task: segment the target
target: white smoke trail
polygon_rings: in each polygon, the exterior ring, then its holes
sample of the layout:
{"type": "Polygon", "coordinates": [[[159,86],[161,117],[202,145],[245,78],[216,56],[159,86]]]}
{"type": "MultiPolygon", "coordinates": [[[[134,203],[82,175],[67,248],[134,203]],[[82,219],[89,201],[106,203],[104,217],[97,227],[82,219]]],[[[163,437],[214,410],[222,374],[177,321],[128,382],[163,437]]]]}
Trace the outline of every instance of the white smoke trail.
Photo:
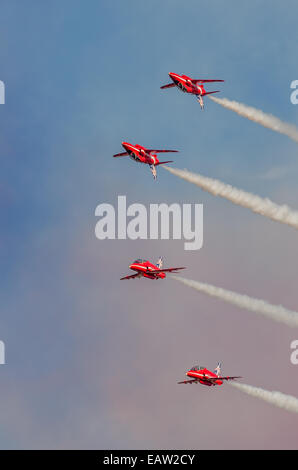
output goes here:
{"type": "Polygon", "coordinates": [[[248,208],[254,212],[274,220],[291,226],[297,229],[298,227],[298,212],[293,210],[288,205],[279,205],[266,198],[261,198],[260,196],[241,190],[217,180],[202,175],[179,169],[166,166],[163,166],[164,169],[177,176],[185,180],[198,186],[204,190],[216,196],[218,195],[229,200],[235,204],[248,208]]]}
{"type": "Polygon", "coordinates": [[[172,278],[198,291],[206,294],[212,297],[215,297],[229,303],[256,313],[262,314],[268,318],[285,324],[292,327],[298,327],[298,312],[289,310],[280,305],[273,305],[264,300],[252,298],[246,295],[241,294],[208,284],[184,278],[176,275],[171,275],[172,278]]]}
{"type": "Polygon", "coordinates": [[[278,132],[287,136],[293,140],[298,143],[298,129],[295,125],[287,123],[282,121],[278,118],[270,114],[267,114],[262,111],[239,102],[235,101],[231,101],[226,98],[219,98],[210,96],[210,99],[215,102],[226,108],[231,110],[244,117],[274,131],[278,132]]]}
{"type": "Polygon", "coordinates": [[[229,382],[229,384],[238,389],[250,395],[261,399],[267,402],[276,406],[284,409],[288,411],[298,413],[298,399],[291,395],[287,395],[283,393],[276,391],[268,391],[264,389],[245,384],[234,382],[229,382]]]}

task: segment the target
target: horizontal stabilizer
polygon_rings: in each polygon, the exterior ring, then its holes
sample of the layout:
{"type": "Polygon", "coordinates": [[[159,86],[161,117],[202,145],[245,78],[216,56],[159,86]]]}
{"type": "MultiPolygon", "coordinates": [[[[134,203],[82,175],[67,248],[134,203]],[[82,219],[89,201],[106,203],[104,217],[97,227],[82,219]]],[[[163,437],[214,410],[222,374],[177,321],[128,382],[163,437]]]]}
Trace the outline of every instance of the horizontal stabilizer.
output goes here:
{"type": "Polygon", "coordinates": [[[170,163],[174,161],[162,161],[164,162],[160,162],[154,165],[157,166],[163,164],[170,163]]]}
{"type": "Polygon", "coordinates": [[[221,91],[213,91],[211,92],[207,92],[203,95],[207,95],[217,93],[221,91]]]}

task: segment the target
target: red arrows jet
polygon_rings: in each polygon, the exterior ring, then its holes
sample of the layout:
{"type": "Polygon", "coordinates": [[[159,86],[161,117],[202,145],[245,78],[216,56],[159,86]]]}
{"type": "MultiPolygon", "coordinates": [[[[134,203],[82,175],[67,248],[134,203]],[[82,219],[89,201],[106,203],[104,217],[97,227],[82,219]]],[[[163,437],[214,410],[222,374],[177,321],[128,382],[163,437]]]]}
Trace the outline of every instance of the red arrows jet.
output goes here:
{"type": "Polygon", "coordinates": [[[125,148],[125,152],[112,155],[115,157],[130,156],[130,158],[137,162],[147,164],[149,165],[155,180],[157,176],[156,169],[157,165],[173,162],[171,161],[166,161],[160,162],[155,153],[160,153],[179,152],[176,150],[164,150],[148,149],[142,146],[137,144],[133,145],[127,142],[122,142],[122,146],[125,148]]]}
{"type": "Polygon", "coordinates": [[[128,267],[136,272],[136,274],[126,276],[121,278],[120,280],[138,278],[143,277],[148,278],[154,280],[160,279],[164,279],[166,276],[165,272],[177,272],[178,270],[185,269],[184,267],[162,269],[163,261],[162,257],[160,257],[156,265],[153,264],[146,260],[140,259],[136,260],[128,267]]]}
{"type": "Polygon", "coordinates": [[[200,383],[204,385],[209,386],[222,385],[224,380],[232,380],[236,379],[243,378],[239,376],[223,377],[221,375],[221,363],[218,364],[214,372],[209,371],[209,370],[202,366],[195,366],[190,369],[186,374],[186,376],[191,377],[191,380],[186,380],[177,383],[179,384],[185,384],[200,383]]]}
{"type": "Polygon", "coordinates": [[[196,95],[202,110],[204,107],[203,96],[219,92],[218,90],[216,91],[207,92],[204,88],[204,83],[211,82],[224,82],[224,80],[212,80],[192,79],[185,75],[179,75],[175,73],[169,73],[170,78],[172,79],[173,83],[168,84],[160,87],[162,89],[171,88],[176,86],[184,92],[196,95]]]}

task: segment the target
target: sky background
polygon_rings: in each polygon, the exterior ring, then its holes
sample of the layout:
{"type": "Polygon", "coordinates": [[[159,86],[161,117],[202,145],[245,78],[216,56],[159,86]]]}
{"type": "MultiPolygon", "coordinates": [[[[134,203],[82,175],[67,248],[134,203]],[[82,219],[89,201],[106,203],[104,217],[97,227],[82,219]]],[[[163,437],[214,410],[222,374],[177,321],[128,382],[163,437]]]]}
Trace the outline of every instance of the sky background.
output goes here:
{"type": "Polygon", "coordinates": [[[120,283],[119,278],[129,272],[128,266],[137,256],[155,261],[162,253],[167,266],[187,266],[186,277],[224,287],[297,310],[297,231],[269,220],[213,196],[159,168],[156,183],[147,167],[135,164],[129,159],[112,159],[124,140],[155,148],[178,148],[173,166],[198,172],[298,209],[298,146],[291,140],[244,119],[206,99],[203,113],[195,99],[174,89],[163,91],[158,87],[169,82],[168,71],[200,78],[224,78],[220,96],[244,102],[298,125],[298,107],[290,103],[290,83],[297,78],[297,1],[239,1],[113,0],[54,0],[50,2],[2,0],[0,4],[0,78],[6,85],[6,104],[0,106],[0,215],[0,297],[1,301],[0,338],[6,345],[6,365],[0,366],[0,448],[5,449],[57,448],[156,449],[297,449],[297,417],[229,387],[186,387],[176,385],[190,367],[199,362],[212,370],[220,360],[225,375],[242,375],[245,383],[298,396],[298,367],[290,363],[290,342],[298,338],[298,331],[205,296],[170,279],[156,283],[146,280],[120,283]],[[116,204],[118,195],[127,195],[127,203],[204,203],[204,245],[200,251],[183,251],[183,241],[118,240],[101,242],[95,238],[95,207],[102,202],[116,204]]]}

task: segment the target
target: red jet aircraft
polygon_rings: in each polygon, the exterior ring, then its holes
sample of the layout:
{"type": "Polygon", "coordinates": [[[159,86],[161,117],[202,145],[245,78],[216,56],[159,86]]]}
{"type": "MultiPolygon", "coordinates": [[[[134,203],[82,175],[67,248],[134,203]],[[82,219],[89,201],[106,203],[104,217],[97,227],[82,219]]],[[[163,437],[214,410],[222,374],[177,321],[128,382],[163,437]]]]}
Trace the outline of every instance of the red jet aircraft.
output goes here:
{"type": "Polygon", "coordinates": [[[219,92],[218,90],[216,91],[206,92],[203,84],[209,82],[224,82],[224,80],[210,80],[192,79],[185,75],[179,75],[175,73],[169,73],[170,78],[172,79],[173,83],[168,84],[160,87],[163,89],[170,88],[176,86],[184,92],[196,95],[202,110],[204,107],[203,96],[219,92]]]}
{"type": "Polygon", "coordinates": [[[166,276],[165,272],[177,272],[178,270],[185,269],[184,267],[162,269],[163,259],[160,257],[156,265],[153,264],[146,260],[140,259],[136,260],[128,267],[136,272],[136,274],[126,276],[121,278],[120,280],[138,278],[143,277],[155,280],[160,279],[164,279],[166,276]]]}
{"type": "Polygon", "coordinates": [[[137,144],[133,145],[127,142],[122,142],[122,146],[125,148],[125,152],[113,155],[113,157],[117,157],[128,156],[137,162],[147,164],[149,165],[155,180],[157,176],[156,169],[157,165],[173,162],[171,161],[166,161],[160,162],[155,153],[160,153],[179,152],[176,150],[162,150],[148,149],[142,146],[137,144]]]}
{"type": "Polygon", "coordinates": [[[214,372],[209,371],[209,370],[202,366],[195,366],[190,369],[186,374],[186,376],[191,377],[191,380],[186,380],[177,383],[179,384],[185,384],[200,383],[204,385],[209,386],[222,385],[224,380],[232,380],[240,378],[243,378],[239,376],[225,377],[221,377],[221,365],[219,362],[214,372]]]}

